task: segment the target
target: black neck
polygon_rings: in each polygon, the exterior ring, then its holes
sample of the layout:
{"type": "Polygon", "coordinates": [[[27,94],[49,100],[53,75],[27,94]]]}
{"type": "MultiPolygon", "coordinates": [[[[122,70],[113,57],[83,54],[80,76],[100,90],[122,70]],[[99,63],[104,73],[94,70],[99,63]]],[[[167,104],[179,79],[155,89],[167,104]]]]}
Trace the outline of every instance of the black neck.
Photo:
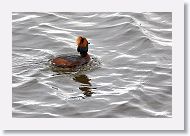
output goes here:
{"type": "Polygon", "coordinates": [[[87,56],[87,52],[82,52],[84,53],[80,53],[81,57],[86,57],[87,56]]]}

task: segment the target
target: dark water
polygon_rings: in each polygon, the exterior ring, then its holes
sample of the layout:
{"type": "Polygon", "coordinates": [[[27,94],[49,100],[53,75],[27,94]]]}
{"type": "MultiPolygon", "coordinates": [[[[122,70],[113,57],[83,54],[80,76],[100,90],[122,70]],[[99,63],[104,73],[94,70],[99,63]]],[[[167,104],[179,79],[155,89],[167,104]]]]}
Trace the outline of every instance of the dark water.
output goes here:
{"type": "Polygon", "coordinates": [[[55,118],[59,117],[63,118],[78,117],[86,118],[115,117],[149,117],[153,118],[172,117],[172,13],[75,13],[32,13],[32,12],[12,13],[12,108],[12,116],[19,118],[55,118]],[[66,71],[51,67],[49,60],[56,56],[63,54],[78,54],[76,50],[75,40],[78,35],[85,36],[91,44],[89,46],[89,53],[91,56],[91,61],[85,65],[72,71],[66,71]]]}

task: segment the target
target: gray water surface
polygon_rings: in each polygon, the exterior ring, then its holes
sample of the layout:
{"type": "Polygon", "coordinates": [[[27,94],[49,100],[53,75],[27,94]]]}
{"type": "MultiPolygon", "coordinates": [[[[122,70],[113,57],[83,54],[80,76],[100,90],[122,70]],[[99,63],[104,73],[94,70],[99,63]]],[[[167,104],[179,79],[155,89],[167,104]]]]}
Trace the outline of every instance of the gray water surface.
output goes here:
{"type": "Polygon", "coordinates": [[[134,13],[124,12],[120,13],[104,12],[87,13],[83,12],[36,13],[30,12],[19,12],[17,13],[12,13],[12,109],[12,116],[16,118],[106,118],[130,117],[141,118],[161,118],[172,117],[172,14],[159,12],[155,13],[134,13]],[[91,44],[89,46],[89,53],[91,56],[91,61],[87,64],[73,71],[67,72],[50,67],[49,60],[62,54],[79,54],[76,50],[75,40],[78,35],[86,37],[91,44]]]}

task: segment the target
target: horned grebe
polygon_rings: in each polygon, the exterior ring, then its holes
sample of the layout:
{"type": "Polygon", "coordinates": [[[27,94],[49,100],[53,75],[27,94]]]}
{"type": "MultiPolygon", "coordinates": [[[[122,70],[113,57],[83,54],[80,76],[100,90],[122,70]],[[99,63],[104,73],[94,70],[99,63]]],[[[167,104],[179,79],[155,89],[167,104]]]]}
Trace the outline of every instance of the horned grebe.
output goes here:
{"type": "Polygon", "coordinates": [[[79,55],[65,55],[57,57],[51,60],[52,65],[59,67],[66,68],[75,68],[76,66],[80,66],[89,62],[90,61],[90,57],[88,53],[88,44],[89,44],[86,38],[84,37],[81,36],[77,37],[76,41],[77,47],[77,51],[81,54],[79,55]]]}

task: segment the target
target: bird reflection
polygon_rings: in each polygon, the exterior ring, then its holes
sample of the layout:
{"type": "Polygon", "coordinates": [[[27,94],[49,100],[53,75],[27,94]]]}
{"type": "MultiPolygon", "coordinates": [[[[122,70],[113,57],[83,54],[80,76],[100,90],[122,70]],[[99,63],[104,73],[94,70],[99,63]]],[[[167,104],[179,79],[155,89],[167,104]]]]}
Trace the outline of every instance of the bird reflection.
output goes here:
{"type": "Polygon", "coordinates": [[[77,82],[82,83],[79,88],[83,93],[85,96],[91,96],[93,93],[91,89],[95,89],[97,88],[92,88],[92,86],[90,82],[91,78],[90,80],[86,75],[78,75],[74,77],[73,80],[75,80],[77,82]]]}

